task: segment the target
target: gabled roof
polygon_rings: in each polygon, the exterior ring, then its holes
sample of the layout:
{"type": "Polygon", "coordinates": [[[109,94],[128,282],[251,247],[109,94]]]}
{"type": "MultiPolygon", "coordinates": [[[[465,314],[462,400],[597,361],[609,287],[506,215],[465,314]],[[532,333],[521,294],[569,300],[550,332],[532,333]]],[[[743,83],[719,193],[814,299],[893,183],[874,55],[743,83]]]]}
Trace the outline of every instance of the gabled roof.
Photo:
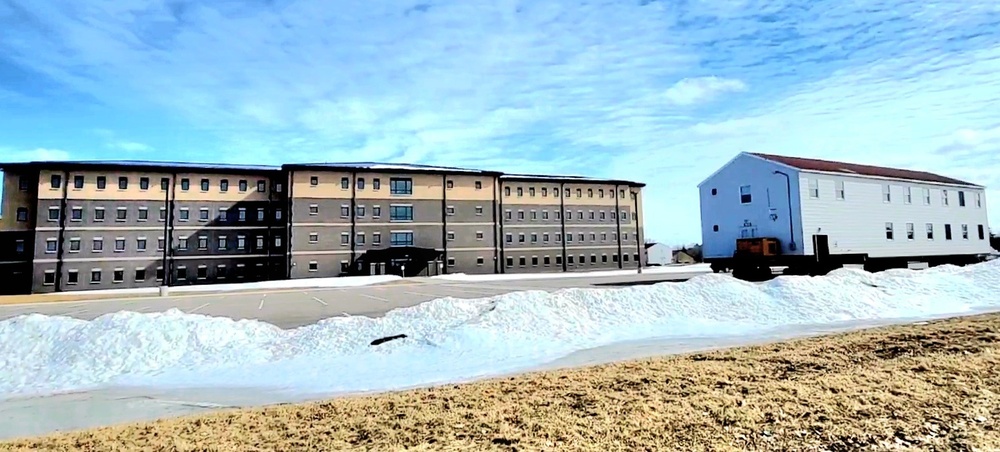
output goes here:
{"type": "Polygon", "coordinates": [[[800,170],[877,177],[953,185],[959,185],[975,187],[983,187],[976,184],[928,172],[875,166],[834,161],[759,153],[748,153],[750,154],[771,161],[793,167],[800,170]]]}

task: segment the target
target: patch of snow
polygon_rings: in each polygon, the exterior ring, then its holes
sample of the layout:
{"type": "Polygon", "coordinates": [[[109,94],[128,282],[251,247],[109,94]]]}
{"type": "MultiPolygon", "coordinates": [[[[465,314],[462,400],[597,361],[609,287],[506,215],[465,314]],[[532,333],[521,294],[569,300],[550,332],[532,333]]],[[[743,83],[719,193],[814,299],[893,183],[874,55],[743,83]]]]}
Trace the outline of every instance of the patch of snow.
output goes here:
{"type": "Polygon", "coordinates": [[[527,291],[474,300],[438,299],[418,306],[392,311],[382,318],[336,317],[293,330],[283,330],[264,322],[186,314],[176,310],[163,313],[118,312],[87,321],[57,316],[25,315],[0,322],[0,398],[116,386],[261,388],[298,393],[329,394],[387,390],[467,380],[529,369],[579,351],[627,341],[680,338],[723,338],[863,320],[928,318],[972,312],[983,307],[1000,308],[1000,260],[966,267],[943,266],[925,270],[896,270],[873,274],[854,269],[840,269],[824,277],[786,276],[759,285],[736,280],[727,275],[705,274],[682,283],[668,283],[612,289],[566,289],[555,292],[527,291]],[[410,337],[371,347],[371,340],[402,333],[410,337]]]}
{"type": "MultiPolygon", "coordinates": [[[[379,284],[401,280],[401,276],[391,275],[378,275],[374,276],[361,276],[280,280],[242,283],[180,286],[171,286],[169,290],[171,294],[182,293],[211,292],[221,292],[255,290],[305,289],[310,288],[322,288],[355,287],[379,284]]],[[[159,287],[145,287],[140,288],[96,290],[81,292],[85,294],[151,294],[158,293],[159,287]]]]}
{"type": "MultiPolygon", "coordinates": [[[[433,276],[432,279],[437,279],[453,281],[494,281],[517,280],[555,279],[572,278],[594,278],[636,275],[638,270],[634,269],[583,272],[547,273],[532,273],[480,274],[482,275],[459,273],[433,276]]],[[[690,265],[671,265],[647,267],[642,268],[642,274],[706,273],[711,272],[710,264],[694,264],[690,265]]]]}

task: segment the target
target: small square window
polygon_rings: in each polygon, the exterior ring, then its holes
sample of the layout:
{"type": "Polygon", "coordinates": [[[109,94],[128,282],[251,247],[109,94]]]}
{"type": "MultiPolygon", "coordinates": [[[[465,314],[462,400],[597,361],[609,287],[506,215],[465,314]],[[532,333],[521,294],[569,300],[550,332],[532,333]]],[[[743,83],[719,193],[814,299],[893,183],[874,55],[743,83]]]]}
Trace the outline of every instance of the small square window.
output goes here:
{"type": "Polygon", "coordinates": [[[149,190],[150,180],[148,177],[140,177],[140,189],[143,190],[149,190]]]}
{"type": "Polygon", "coordinates": [[[478,190],[482,189],[482,181],[476,180],[474,184],[475,184],[475,189],[478,190]]]}
{"type": "Polygon", "coordinates": [[[310,186],[318,186],[319,180],[318,181],[318,176],[310,176],[310,186]]]}
{"type": "Polygon", "coordinates": [[[222,179],[220,182],[220,191],[223,192],[228,192],[229,187],[229,183],[228,179],[222,179]]]}
{"type": "Polygon", "coordinates": [[[201,191],[206,192],[208,191],[210,187],[210,183],[209,179],[203,178],[200,182],[200,187],[201,191]]]}
{"type": "Polygon", "coordinates": [[[55,283],[55,271],[53,270],[46,270],[44,274],[44,278],[43,283],[45,285],[54,285],[55,283]]]}
{"type": "Polygon", "coordinates": [[[124,190],[128,188],[128,184],[129,180],[128,177],[122,176],[120,176],[118,180],[118,187],[119,189],[124,190]]]}

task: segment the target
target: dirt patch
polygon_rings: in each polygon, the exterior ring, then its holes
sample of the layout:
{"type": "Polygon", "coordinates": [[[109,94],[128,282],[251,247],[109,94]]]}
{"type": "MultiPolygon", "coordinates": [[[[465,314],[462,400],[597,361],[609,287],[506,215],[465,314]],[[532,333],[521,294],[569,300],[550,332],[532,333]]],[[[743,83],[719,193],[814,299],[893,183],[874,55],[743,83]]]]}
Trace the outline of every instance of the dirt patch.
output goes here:
{"type": "Polygon", "coordinates": [[[339,450],[663,450],[857,450],[861,449],[1000,450],[1000,353],[1000,315],[985,315],[736,349],[533,374],[481,382],[298,405],[283,405],[97,429],[0,444],[0,450],[176,451],[339,450]]]}

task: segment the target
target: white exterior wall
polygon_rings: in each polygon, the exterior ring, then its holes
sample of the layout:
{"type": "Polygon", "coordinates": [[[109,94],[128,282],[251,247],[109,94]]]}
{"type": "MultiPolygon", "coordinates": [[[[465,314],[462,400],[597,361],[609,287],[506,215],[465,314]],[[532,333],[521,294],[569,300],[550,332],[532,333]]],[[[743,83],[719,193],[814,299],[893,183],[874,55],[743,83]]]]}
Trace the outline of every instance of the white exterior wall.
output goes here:
{"type": "Polygon", "coordinates": [[[925,256],[986,253],[990,251],[985,192],[981,189],[856,176],[801,171],[799,181],[806,254],[813,254],[812,234],[828,234],[831,254],[866,253],[871,257],[925,256]],[[810,190],[810,179],[818,182],[819,198],[813,198],[810,190]],[[893,222],[893,240],[886,239],[885,222],[893,222]],[[883,185],[890,185],[891,202],[883,202],[883,185]],[[934,224],[934,239],[928,240],[926,234],[926,223],[934,224]],[[837,181],[844,183],[844,199],[837,199],[837,181]],[[907,222],[914,225],[914,240],[907,239],[907,222]],[[942,206],[942,190],[949,191],[949,206],[942,206]],[[945,240],[945,224],[951,224],[952,240],[945,240]],[[962,238],[961,224],[968,224],[969,240],[962,238]],[[965,207],[959,207],[959,191],[965,191],[965,207]],[[986,240],[979,240],[977,227],[983,225],[986,240]],[[925,204],[923,191],[926,187],[930,192],[930,205],[925,204]],[[906,202],[906,187],[912,189],[912,201],[906,202]],[[981,197],[980,206],[976,207],[976,192],[981,197]]]}
{"type": "Polygon", "coordinates": [[[673,254],[673,249],[669,246],[661,243],[657,243],[646,249],[648,264],[655,264],[666,265],[672,263],[673,254]]]}
{"type": "Polygon", "coordinates": [[[736,246],[736,240],[745,233],[751,237],[772,237],[779,240],[783,254],[802,254],[803,246],[799,199],[799,170],[747,154],[741,154],[699,185],[701,203],[701,220],[704,258],[719,258],[732,257],[736,246]],[[752,202],[748,204],[741,204],[740,189],[742,185],[751,185],[752,202]],[[775,169],[789,174],[791,190],[791,213],[789,209],[789,197],[785,177],[774,173],[775,169]],[[789,248],[792,231],[797,246],[795,251],[789,248]],[[717,190],[716,196],[711,193],[713,188],[717,190]],[[745,223],[751,224],[749,228],[744,228],[745,223]],[[790,217],[792,222],[791,231],[789,224],[790,217]],[[713,230],[717,224],[720,230],[713,230]]]}

